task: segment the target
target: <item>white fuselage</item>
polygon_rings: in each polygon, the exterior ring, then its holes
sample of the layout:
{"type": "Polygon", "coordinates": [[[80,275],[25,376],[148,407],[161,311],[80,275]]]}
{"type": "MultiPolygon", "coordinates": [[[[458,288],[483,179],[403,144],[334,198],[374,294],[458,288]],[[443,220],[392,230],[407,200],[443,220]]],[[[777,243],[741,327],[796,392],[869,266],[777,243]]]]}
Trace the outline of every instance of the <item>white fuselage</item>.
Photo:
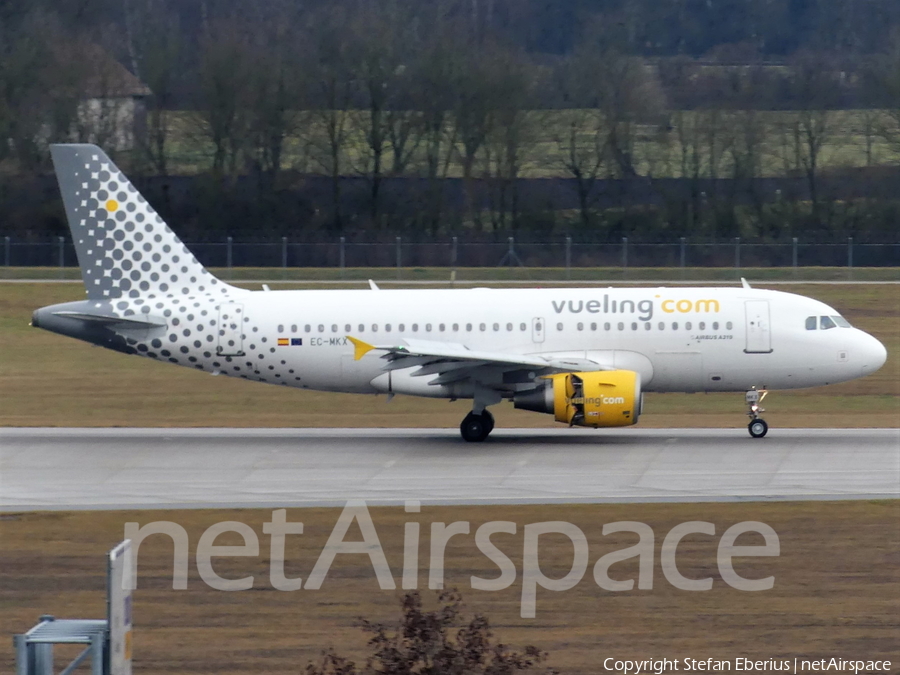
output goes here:
{"type": "MultiPolygon", "coordinates": [[[[350,290],[247,292],[218,307],[219,313],[241,309],[244,329],[232,331],[232,346],[221,333],[217,341],[233,355],[223,356],[205,349],[196,350],[186,338],[168,346],[174,351],[184,344],[196,358],[195,367],[244,378],[318,390],[375,393],[386,390],[377,380],[385,363],[375,351],[356,361],[348,335],[376,345],[402,344],[403,338],[459,344],[476,351],[584,359],[609,367],[639,371],[645,391],[743,391],[755,386],[773,389],[805,388],[853,379],[878,369],[884,360],[884,346],[865,332],[848,327],[809,331],[806,317],[833,316],[839,313],[819,301],[788,293],[742,288],[556,288],[546,289],[350,290]]],[[[443,396],[438,386],[428,390],[427,377],[420,380],[420,395],[443,396]]]]}

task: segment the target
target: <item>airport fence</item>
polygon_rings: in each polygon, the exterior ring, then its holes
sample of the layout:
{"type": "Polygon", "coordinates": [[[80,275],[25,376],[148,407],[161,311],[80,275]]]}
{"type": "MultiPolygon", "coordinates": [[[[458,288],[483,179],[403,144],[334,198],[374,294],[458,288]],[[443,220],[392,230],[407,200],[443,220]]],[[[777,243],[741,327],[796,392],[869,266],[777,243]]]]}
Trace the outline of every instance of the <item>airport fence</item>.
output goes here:
{"type": "MultiPolygon", "coordinates": [[[[744,242],[739,239],[715,243],[692,242],[684,238],[676,242],[656,243],[631,242],[627,237],[616,243],[576,243],[569,239],[541,243],[520,243],[511,238],[499,243],[473,243],[454,237],[444,243],[417,243],[405,241],[400,237],[389,243],[351,243],[342,238],[330,243],[301,243],[283,239],[267,242],[237,242],[228,236],[224,241],[186,244],[206,267],[227,268],[251,267],[268,268],[479,268],[502,267],[542,268],[681,268],[848,267],[900,267],[900,243],[885,244],[855,243],[851,237],[840,243],[804,243],[797,239],[784,243],[762,243],[744,242]]],[[[2,239],[3,266],[8,267],[77,267],[75,251],[71,242],[62,237],[50,242],[18,242],[7,236],[2,239]]]]}

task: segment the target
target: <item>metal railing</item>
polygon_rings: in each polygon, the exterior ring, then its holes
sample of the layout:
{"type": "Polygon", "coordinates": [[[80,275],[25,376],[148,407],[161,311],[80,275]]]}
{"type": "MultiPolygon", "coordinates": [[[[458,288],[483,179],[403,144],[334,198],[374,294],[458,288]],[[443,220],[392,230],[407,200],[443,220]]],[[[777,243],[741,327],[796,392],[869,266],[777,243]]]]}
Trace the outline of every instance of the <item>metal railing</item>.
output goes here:
{"type": "MultiPolygon", "coordinates": [[[[804,243],[795,238],[791,242],[769,243],[743,242],[740,238],[714,243],[694,242],[682,237],[678,242],[654,243],[633,242],[626,237],[615,243],[574,243],[571,238],[543,243],[520,243],[511,238],[497,243],[474,243],[453,238],[443,243],[412,243],[398,237],[387,243],[350,243],[344,238],[328,243],[298,243],[284,237],[272,242],[235,242],[231,236],[222,241],[186,244],[206,267],[228,268],[249,267],[274,268],[397,268],[433,267],[446,268],[477,268],[506,267],[575,269],[580,268],[677,268],[844,267],[900,267],[900,243],[877,244],[855,243],[852,238],[836,243],[804,243]]],[[[61,237],[49,242],[18,242],[7,236],[2,239],[4,267],[76,267],[77,260],[73,244],[61,237]]]]}

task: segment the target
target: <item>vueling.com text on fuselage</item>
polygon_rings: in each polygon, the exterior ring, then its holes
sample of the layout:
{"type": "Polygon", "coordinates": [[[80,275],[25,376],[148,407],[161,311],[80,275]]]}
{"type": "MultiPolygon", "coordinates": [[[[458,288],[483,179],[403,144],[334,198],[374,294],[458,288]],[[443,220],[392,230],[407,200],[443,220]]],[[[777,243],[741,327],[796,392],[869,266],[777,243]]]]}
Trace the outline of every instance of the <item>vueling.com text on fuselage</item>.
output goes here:
{"type": "Polygon", "coordinates": [[[700,313],[704,314],[721,312],[719,300],[707,298],[693,300],[685,298],[663,298],[659,294],[652,299],[633,300],[629,299],[612,300],[608,294],[604,294],[602,299],[582,300],[552,300],[551,305],[556,314],[568,313],[577,314],[584,312],[591,314],[635,314],[639,313],[638,320],[647,321],[652,320],[657,302],[662,312],[668,314],[693,314],[700,313]]]}

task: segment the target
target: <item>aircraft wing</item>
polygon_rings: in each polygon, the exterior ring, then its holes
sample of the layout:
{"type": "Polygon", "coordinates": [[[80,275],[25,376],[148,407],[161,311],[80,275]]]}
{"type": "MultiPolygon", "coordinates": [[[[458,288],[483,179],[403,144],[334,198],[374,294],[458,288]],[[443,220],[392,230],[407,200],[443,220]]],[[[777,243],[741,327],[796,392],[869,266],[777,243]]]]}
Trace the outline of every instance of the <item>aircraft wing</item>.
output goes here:
{"type": "Polygon", "coordinates": [[[429,384],[445,384],[477,377],[479,371],[507,372],[519,370],[534,371],[534,377],[556,372],[608,370],[610,368],[587,359],[531,355],[473,350],[460,343],[443,342],[409,339],[403,339],[394,344],[373,345],[351,336],[347,336],[354,346],[354,357],[357,361],[373,350],[383,352],[382,358],[388,361],[383,370],[388,371],[419,366],[418,370],[412,373],[413,376],[437,375],[429,384]]]}

